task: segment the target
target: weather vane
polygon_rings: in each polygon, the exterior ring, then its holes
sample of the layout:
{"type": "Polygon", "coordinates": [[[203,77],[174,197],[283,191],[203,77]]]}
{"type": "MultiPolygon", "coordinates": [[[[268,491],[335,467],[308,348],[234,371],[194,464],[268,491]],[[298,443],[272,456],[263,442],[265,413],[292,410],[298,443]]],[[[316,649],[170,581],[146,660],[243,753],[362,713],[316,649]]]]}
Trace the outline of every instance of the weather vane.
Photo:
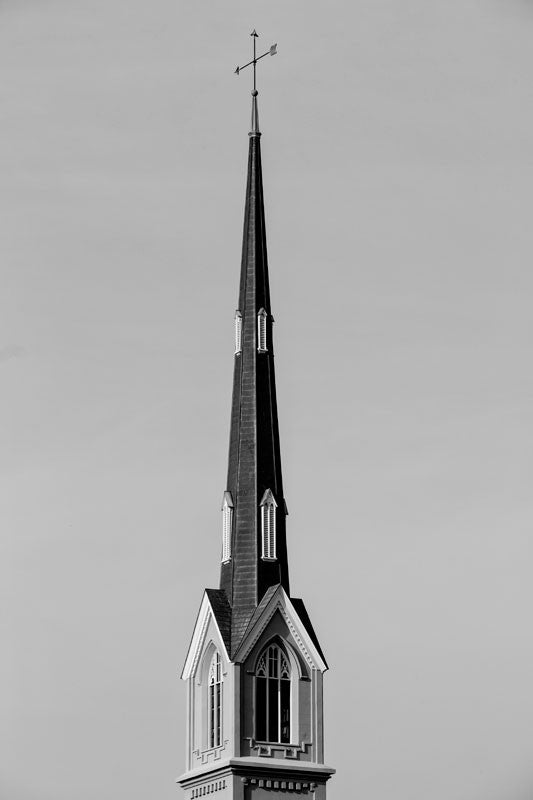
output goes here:
{"type": "Polygon", "coordinates": [[[248,66],[253,64],[253,90],[256,94],[256,63],[267,55],[275,55],[277,51],[277,44],[273,44],[270,49],[258,57],[256,57],[256,39],[258,35],[254,29],[250,35],[253,37],[253,59],[244,65],[236,68],[235,74],[239,75],[240,71],[248,66]]]}

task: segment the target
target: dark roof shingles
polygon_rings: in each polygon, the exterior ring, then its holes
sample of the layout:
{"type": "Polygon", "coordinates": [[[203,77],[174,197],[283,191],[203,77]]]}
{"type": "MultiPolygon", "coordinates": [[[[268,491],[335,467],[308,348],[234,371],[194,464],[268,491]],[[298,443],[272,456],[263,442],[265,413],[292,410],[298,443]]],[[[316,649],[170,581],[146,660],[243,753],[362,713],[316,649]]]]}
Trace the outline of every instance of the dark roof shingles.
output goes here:
{"type": "Polygon", "coordinates": [[[225,591],[220,589],[205,589],[206,593],[210,603],[228,654],[231,654],[231,619],[232,615],[231,610],[225,591]]]}

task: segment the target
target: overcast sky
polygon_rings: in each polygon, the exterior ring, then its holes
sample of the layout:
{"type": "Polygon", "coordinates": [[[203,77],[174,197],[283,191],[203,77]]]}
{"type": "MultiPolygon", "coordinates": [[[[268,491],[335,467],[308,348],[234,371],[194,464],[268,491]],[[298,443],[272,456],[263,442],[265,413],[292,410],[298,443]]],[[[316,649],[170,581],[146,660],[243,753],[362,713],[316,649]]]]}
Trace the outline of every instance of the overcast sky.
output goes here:
{"type": "Polygon", "coordinates": [[[179,676],[204,586],[217,587],[233,360],[233,319],[238,287],[250,104],[250,74],[232,74],[250,56],[250,30],[257,27],[264,50],[277,41],[279,54],[260,63],[259,96],[278,390],[293,595],[304,598],[331,667],[325,681],[326,761],[338,770],[328,789],[330,800],[531,800],[533,789],[532,497],[533,3],[522,0],[378,0],[197,2],[180,0],[0,0],[0,468],[2,655],[0,660],[1,800],[173,800],[182,794],[173,781],[184,769],[185,692],[179,676]]]}

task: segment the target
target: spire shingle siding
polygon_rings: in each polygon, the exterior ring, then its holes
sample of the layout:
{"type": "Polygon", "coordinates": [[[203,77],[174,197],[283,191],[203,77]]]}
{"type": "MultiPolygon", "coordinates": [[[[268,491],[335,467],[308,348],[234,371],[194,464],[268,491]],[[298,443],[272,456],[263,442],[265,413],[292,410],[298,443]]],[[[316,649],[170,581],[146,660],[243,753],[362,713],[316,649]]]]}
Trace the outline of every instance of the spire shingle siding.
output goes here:
{"type": "Polygon", "coordinates": [[[255,130],[250,134],[239,300],[239,310],[242,315],[242,351],[235,355],[227,488],[231,493],[234,506],[232,533],[231,559],[221,566],[220,588],[225,591],[232,610],[232,652],[237,648],[253,613],[268,587],[281,583],[288,595],[289,589],[285,523],[286,508],[283,493],[275,383],[272,326],[268,273],[260,147],[260,133],[255,130]],[[266,489],[273,491],[276,502],[276,560],[264,560],[261,556],[261,499],[266,489]],[[257,320],[260,309],[266,310],[266,330],[267,352],[258,352],[257,320]]]}

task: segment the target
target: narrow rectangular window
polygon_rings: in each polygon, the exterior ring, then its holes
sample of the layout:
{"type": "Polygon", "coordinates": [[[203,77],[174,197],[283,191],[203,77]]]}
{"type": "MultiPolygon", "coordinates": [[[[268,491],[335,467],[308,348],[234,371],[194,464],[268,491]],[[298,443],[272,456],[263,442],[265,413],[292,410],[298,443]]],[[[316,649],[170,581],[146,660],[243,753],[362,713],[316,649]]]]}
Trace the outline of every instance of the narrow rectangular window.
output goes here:
{"type": "Polygon", "coordinates": [[[209,725],[210,733],[210,747],[215,747],[215,704],[214,700],[215,686],[212,684],[209,688],[210,692],[210,727],[209,725]]]}
{"type": "Polygon", "coordinates": [[[290,680],[280,680],[280,700],[281,734],[280,741],[283,743],[290,743],[290,680]]]}
{"type": "Polygon", "coordinates": [[[216,683],[216,727],[215,746],[220,746],[221,742],[221,683],[216,683]]]}
{"type": "Polygon", "coordinates": [[[268,507],[268,558],[276,558],[275,547],[275,509],[273,505],[268,507]]]}
{"type": "Polygon", "coordinates": [[[222,555],[222,561],[224,562],[229,561],[231,554],[231,538],[232,516],[232,509],[226,505],[223,510],[223,532],[222,555]]]}
{"type": "Polygon", "coordinates": [[[268,741],[273,742],[279,742],[279,682],[275,680],[268,680],[268,741]]]}
{"type": "Polygon", "coordinates": [[[264,558],[270,558],[269,546],[270,540],[270,521],[269,506],[262,506],[262,548],[263,552],[262,554],[264,558]]]}
{"type": "Polygon", "coordinates": [[[266,720],[266,689],[267,679],[263,677],[256,677],[256,707],[255,711],[256,721],[256,739],[259,741],[267,741],[266,720]]]}

